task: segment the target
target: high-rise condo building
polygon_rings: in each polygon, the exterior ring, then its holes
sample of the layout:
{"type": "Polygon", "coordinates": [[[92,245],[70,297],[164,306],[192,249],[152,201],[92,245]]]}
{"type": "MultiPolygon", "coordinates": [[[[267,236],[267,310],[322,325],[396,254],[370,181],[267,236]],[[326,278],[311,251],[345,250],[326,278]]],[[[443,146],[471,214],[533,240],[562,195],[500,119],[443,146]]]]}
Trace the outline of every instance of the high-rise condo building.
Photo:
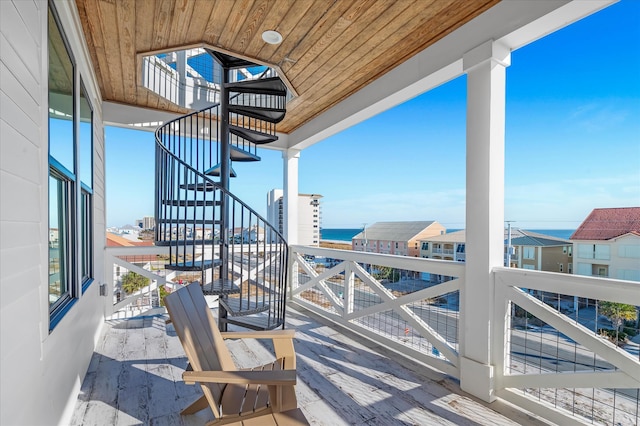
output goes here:
{"type": "MultiPolygon", "coordinates": [[[[298,244],[302,245],[319,246],[320,239],[321,217],[320,199],[323,195],[315,194],[298,194],[298,244]]],[[[267,221],[277,228],[280,233],[284,233],[283,225],[284,221],[284,194],[282,189],[272,189],[267,195],[267,221]]]]}

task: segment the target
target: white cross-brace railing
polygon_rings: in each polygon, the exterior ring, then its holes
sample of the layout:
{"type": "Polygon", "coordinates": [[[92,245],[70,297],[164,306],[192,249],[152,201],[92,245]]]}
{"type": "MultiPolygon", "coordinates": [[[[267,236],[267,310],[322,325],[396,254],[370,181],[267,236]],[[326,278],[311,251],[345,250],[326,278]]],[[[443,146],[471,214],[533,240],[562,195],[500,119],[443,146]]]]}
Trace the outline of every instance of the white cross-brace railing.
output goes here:
{"type": "MultiPolygon", "coordinates": [[[[611,393],[610,389],[618,389],[617,407],[606,408],[617,412],[607,413],[624,424],[637,421],[637,414],[632,413],[638,402],[632,391],[640,388],[640,356],[623,349],[564,313],[557,307],[548,305],[531,294],[549,293],[596,301],[607,301],[640,306],[640,283],[636,282],[500,267],[493,270],[495,293],[491,340],[495,392],[497,396],[560,424],[583,424],[586,418],[559,406],[566,401],[558,400],[556,407],[542,399],[527,397],[523,389],[556,389],[571,393],[580,388],[593,389],[596,396],[611,393]],[[510,323],[513,303],[575,343],[578,349],[598,359],[598,363],[607,366],[596,371],[588,371],[577,368],[572,371],[544,371],[544,368],[524,373],[511,373],[508,367],[512,357],[509,341],[514,325],[510,323]],[[628,403],[632,406],[628,411],[619,408],[626,393],[631,393],[628,403]]],[[[465,284],[472,285],[465,276],[465,263],[302,246],[291,246],[290,269],[290,301],[387,347],[456,377],[460,377],[458,349],[452,343],[451,335],[439,333],[412,308],[413,303],[458,291],[464,292],[465,284]],[[386,266],[396,269],[458,278],[397,296],[391,291],[388,283],[382,283],[369,273],[364,265],[386,266]],[[407,323],[436,349],[443,358],[427,351],[427,345],[418,349],[389,334],[387,329],[368,327],[357,320],[372,315],[384,315],[390,311],[407,323]],[[375,302],[365,306],[356,306],[356,287],[376,296],[375,302]],[[306,260],[308,256],[335,259],[323,270],[306,260]],[[312,290],[323,296],[321,304],[302,293],[312,290]],[[355,283],[359,278],[359,288],[355,283]]],[[[464,339],[464,332],[456,326],[457,339],[464,339]]],[[[447,310],[456,310],[457,306],[447,306],[447,310]]]]}
{"type": "MultiPolygon", "coordinates": [[[[458,377],[458,351],[451,341],[458,341],[457,333],[453,336],[441,334],[412,308],[424,301],[454,292],[459,291],[464,278],[464,265],[437,260],[308,247],[304,246],[291,246],[290,267],[291,280],[290,300],[312,311],[381,343],[412,358],[426,363],[454,377],[458,377]],[[367,271],[362,265],[373,265],[387,267],[418,274],[427,273],[456,278],[439,284],[436,284],[397,296],[367,271]],[[404,339],[392,338],[388,334],[367,326],[357,320],[377,314],[388,315],[389,310],[411,327],[412,334],[416,334],[427,340],[435,350],[428,352],[418,350],[404,339]],[[305,260],[304,255],[312,255],[341,260],[338,264],[319,273],[315,270],[314,266],[305,260]],[[356,307],[356,277],[360,280],[360,288],[376,296],[379,302],[365,307],[356,307]],[[312,289],[321,292],[331,307],[322,307],[302,296],[304,292],[312,289]],[[337,284],[328,279],[344,274],[343,284],[337,284]],[[302,284],[298,279],[298,267],[308,280],[302,284]]],[[[451,312],[445,308],[441,310],[443,315],[454,315],[452,321],[457,323],[457,312],[451,312]]],[[[431,305],[425,303],[423,309],[436,309],[431,305]]]]}

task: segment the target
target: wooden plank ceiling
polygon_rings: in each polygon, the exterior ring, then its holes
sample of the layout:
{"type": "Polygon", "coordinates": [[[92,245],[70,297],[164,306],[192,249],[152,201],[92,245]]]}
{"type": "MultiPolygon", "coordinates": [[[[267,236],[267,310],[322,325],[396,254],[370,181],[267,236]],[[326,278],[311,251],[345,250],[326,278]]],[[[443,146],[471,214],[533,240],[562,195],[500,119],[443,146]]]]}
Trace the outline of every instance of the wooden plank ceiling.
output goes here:
{"type": "Polygon", "coordinates": [[[141,86],[136,59],[139,54],[196,45],[205,45],[262,63],[278,66],[298,96],[287,105],[287,116],[277,129],[287,134],[499,2],[498,0],[83,0],[75,0],[92,58],[103,100],[181,113],[181,108],[162,99],[141,86]],[[264,30],[276,30],[283,35],[283,42],[276,46],[263,43],[261,35],[264,30]]]}

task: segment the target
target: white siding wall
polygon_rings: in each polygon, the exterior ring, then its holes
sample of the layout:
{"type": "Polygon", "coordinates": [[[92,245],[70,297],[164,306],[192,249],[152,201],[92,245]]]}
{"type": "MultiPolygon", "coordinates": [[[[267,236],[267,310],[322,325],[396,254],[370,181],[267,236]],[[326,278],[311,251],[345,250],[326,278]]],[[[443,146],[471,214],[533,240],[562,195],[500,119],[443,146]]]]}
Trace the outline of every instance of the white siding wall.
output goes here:
{"type": "Polygon", "coordinates": [[[0,289],[1,361],[0,424],[13,425],[67,423],[81,383],[87,369],[103,319],[105,298],[98,296],[99,284],[104,281],[105,210],[104,205],[104,142],[101,118],[101,101],[88,63],[81,63],[87,57],[81,43],[74,3],[56,2],[61,18],[84,80],[94,112],[94,193],[95,253],[94,274],[96,280],[53,331],[49,333],[48,294],[48,174],[47,120],[48,110],[47,1],[1,0],[0,5],[0,214],[0,289]]]}
{"type": "Polygon", "coordinates": [[[610,277],[613,278],[634,281],[640,281],[640,237],[636,235],[628,234],[616,240],[611,247],[611,266],[610,277]]]}

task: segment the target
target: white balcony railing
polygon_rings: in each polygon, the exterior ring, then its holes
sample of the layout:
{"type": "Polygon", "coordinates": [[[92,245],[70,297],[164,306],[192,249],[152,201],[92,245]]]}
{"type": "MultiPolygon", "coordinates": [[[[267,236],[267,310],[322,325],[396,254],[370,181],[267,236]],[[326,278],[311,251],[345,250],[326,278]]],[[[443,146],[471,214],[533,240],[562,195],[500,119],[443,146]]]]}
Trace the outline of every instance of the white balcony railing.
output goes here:
{"type": "Polygon", "coordinates": [[[110,247],[106,249],[106,271],[112,271],[109,282],[107,282],[107,294],[111,295],[112,304],[107,307],[107,316],[114,318],[124,318],[152,313],[160,307],[161,291],[160,287],[168,284],[173,285],[172,280],[175,276],[175,271],[167,271],[164,266],[168,261],[169,251],[168,247],[142,246],[138,247],[110,247]],[[147,279],[149,284],[129,293],[122,288],[122,281],[124,276],[132,272],[147,279]]]}
{"type": "MultiPolygon", "coordinates": [[[[530,411],[562,424],[587,422],[592,423],[631,425],[638,424],[640,402],[640,354],[637,322],[626,329],[635,339],[612,343],[611,337],[619,338],[616,325],[602,314],[601,303],[607,301],[640,306],[640,283],[498,267],[493,273],[495,281],[493,328],[489,334],[492,344],[495,394],[530,411]]],[[[464,263],[300,246],[291,246],[290,302],[308,309],[348,329],[462,380],[459,359],[465,333],[487,332],[483,330],[461,330],[460,319],[466,313],[461,311],[459,301],[466,284],[464,263]],[[326,259],[324,264],[304,260],[314,257],[326,259]]]]}
{"type": "MultiPolygon", "coordinates": [[[[495,283],[493,321],[491,332],[495,395],[560,424],[583,423],[634,425],[638,423],[640,402],[640,352],[637,323],[620,328],[601,312],[604,301],[640,306],[640,283],[510,268],[496,268],[493,272],[495,283]],[[614,344],[619,329],[621,335],[637,335],[632,340],[620,339],[614,344]]],[[[460,354],[465,334],[479,331],[461,329],[460,318],[465,315],[459,302],[466,286],[465,263],[303,246],[291,246],[289,270],[289,302],[307,309],[331,321],[411,358],[422,362],[461,380],[460,354]]],[[[114,293],[113,315],[118,317],[145,314],[158,308],[159,287],[177,278],[165,275],[163,264],[168,250],[163,247],[107,248],[107,268],[114,271],[110,289],[118,290],[118,277],[128,270],[150,278],[149,285],[119,300],[114,293]]]]}

